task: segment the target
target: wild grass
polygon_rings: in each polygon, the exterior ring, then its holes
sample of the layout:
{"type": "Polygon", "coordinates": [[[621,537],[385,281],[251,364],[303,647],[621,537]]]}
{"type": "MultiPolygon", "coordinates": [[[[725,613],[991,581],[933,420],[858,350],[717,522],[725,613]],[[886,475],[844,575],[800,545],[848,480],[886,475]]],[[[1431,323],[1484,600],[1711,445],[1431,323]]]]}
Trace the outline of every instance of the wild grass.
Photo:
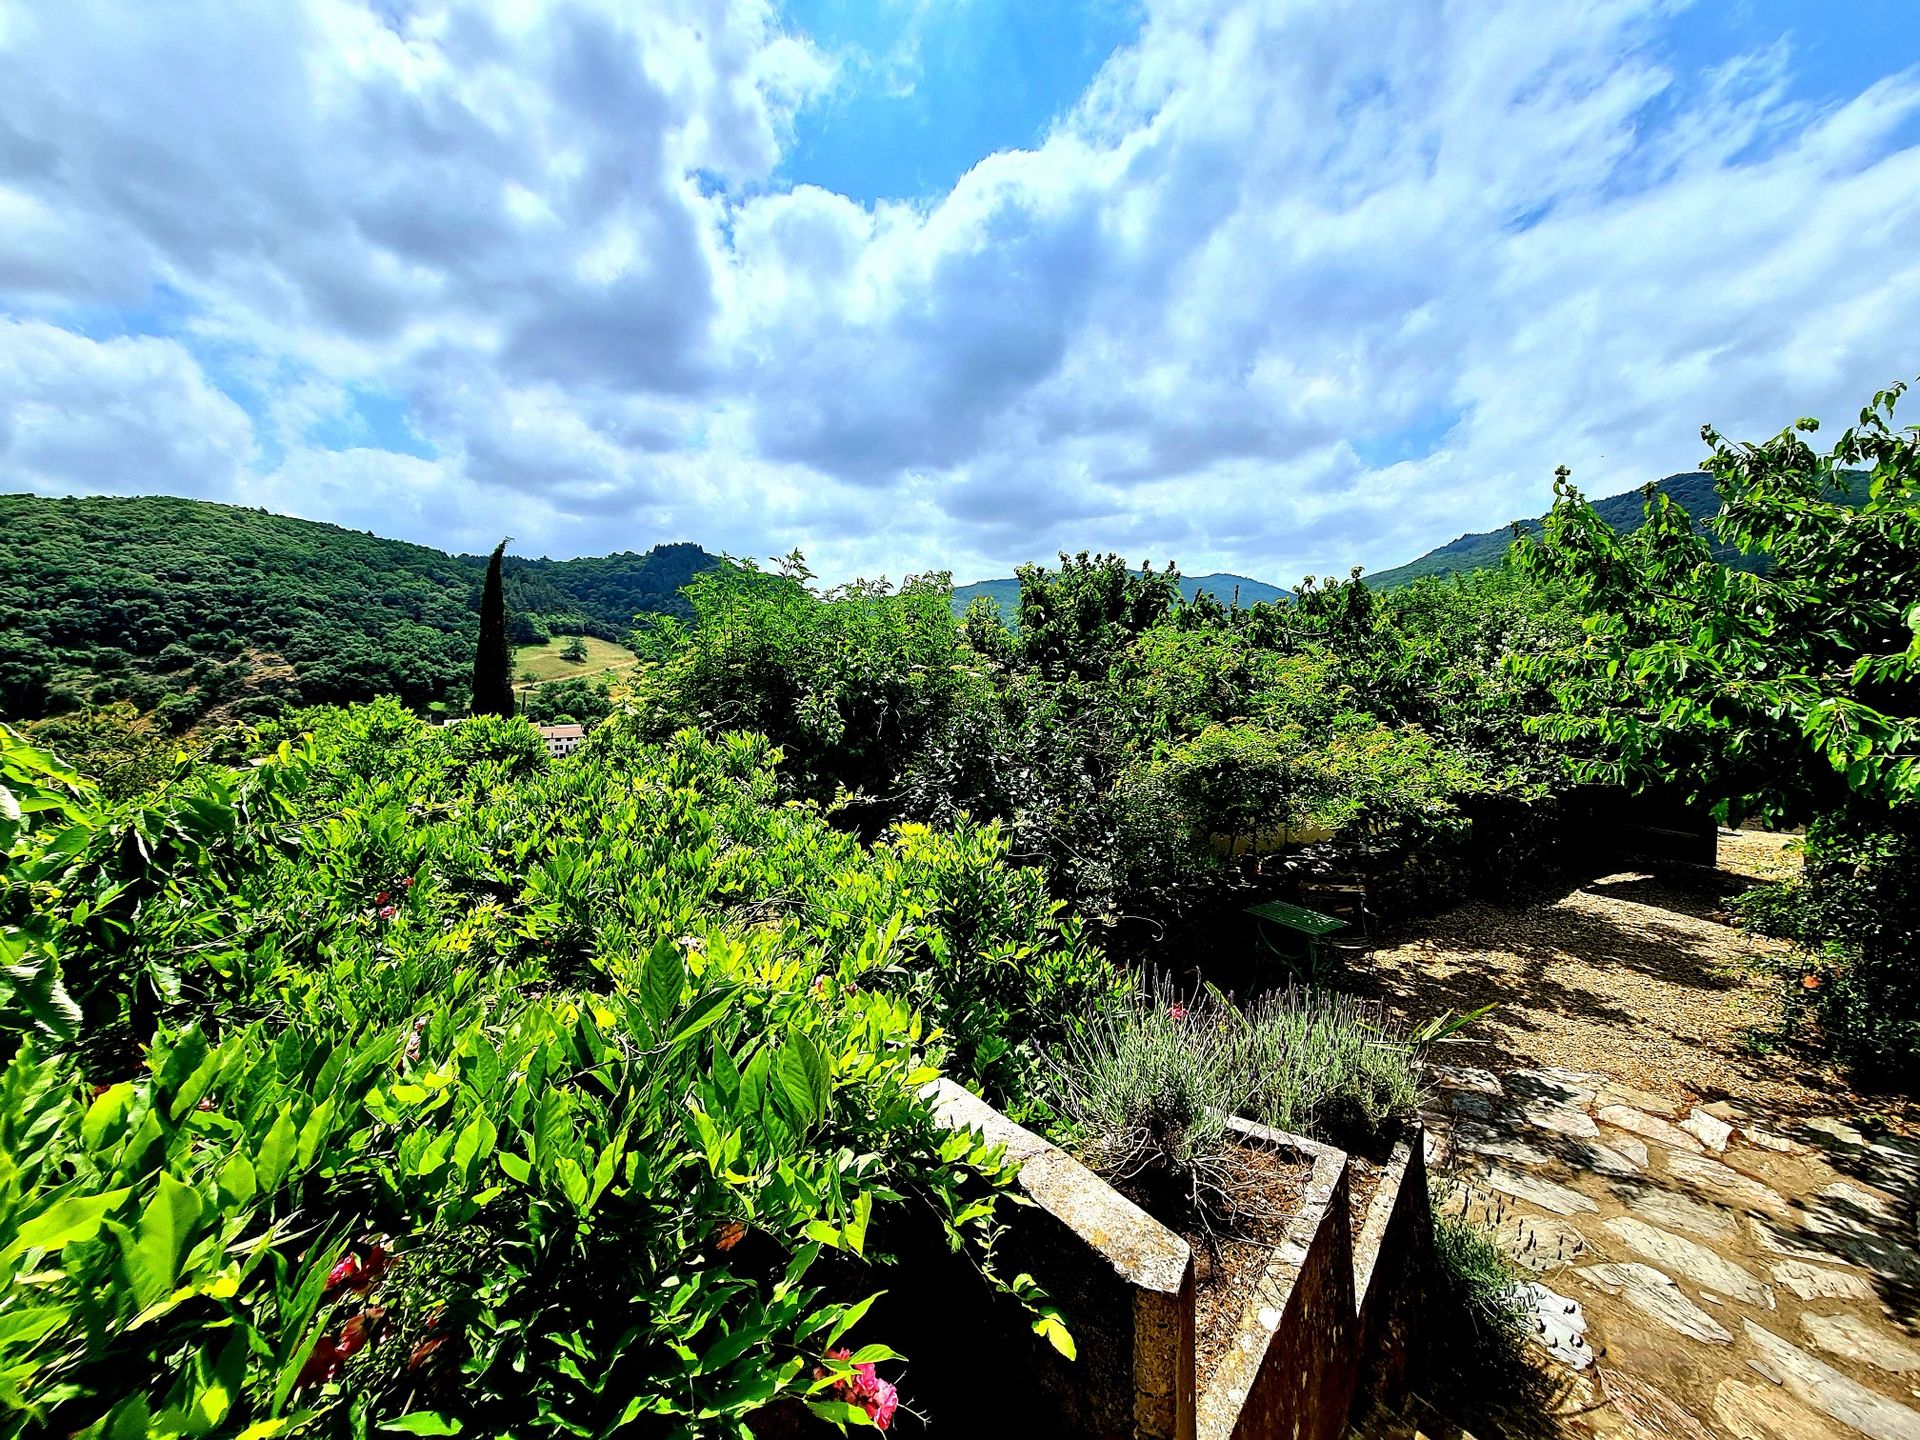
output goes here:
{"type": "Polygon", "coordinates": [[[535,683],[579,677],[591,677],[606,673],[617,673],[634,668],[638,657],[626,647],[594,637],[584,637],[587,658],[583,661],[566,660],[561,653],[573,637],[557,636],[544,644],[516,646],[513,655],[513,673],[517,687],[523,684],[523,677],[530,675],[535,683]]]}
{"type": "Polygon", "coordinates": [[[1553,1368],[1539,1365],[1529,1345],[1532,1327],[1523,1284],[1528,1277],[1499,1245],[1495,1232],[1505,1209],[1496,1202],[1490,1213],[1457,1204],[1456,1182],[1436,1177],[1431,1283],[1423,1308],[1424,1331],[1429,1338],[1421,1353],[1421,1389],[1447,1413],[1475,1416],[1475,1428],[1488,1423],[1516,1436],[1558,1432],[1538,1423],[1551,1412],[1561,1382],[1553,1368]]]}

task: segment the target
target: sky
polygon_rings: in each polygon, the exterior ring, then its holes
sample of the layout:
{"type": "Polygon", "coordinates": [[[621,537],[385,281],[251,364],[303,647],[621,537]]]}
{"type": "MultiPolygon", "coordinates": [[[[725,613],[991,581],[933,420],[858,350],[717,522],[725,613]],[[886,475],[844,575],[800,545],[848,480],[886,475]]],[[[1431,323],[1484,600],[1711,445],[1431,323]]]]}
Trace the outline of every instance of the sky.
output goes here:
{"type": "Polygon", "coordinates": [[[527,3],[0,0],[0,491],[186,495],[286,512],[458,551],[591,555],[682,539],[752,557],[801,549],[826,581],[948,569],[963,583],[1083,548],[1290,583],[1307,574],[1393,566],[1456,536],[1545,510],[1556,464],[1597,497],[1698,465],[1701,424],[1756,440],[1810,414],[1839,430],[1879,387],[1920,373],[1920,29],[1912,0],[679,0],[527,3]]]}

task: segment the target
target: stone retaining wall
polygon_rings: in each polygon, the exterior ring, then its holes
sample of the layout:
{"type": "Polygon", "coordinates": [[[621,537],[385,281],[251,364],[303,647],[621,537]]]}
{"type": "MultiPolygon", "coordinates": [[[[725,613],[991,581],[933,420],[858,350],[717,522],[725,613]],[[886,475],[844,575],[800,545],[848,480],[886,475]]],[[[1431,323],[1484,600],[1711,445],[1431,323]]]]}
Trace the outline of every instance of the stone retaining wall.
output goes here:
{"type": "Polygon", "coordinates": [[[1357,1349],[1363,1401],[1397,1407],[1406,1397],[1411,1346],[1420,1302],[1430,1277],[1432,1261],[1432,1213],[1426,1169],[1424,1129],[1416,1123],[1410,1135],[1395,1144],[1354,1242],[1354,1284],[1357,1314],[1357,1349]]]}
{"type": "MultiPolygon", "coordinates": [[[[1194,1440],[1193,1266],[1189,1245],[1061,1150],[1015,1124],[956,1084],[939,1081],[935,1108],[943,1123],[977,1131],[1022,1163],[1017,1184],[1034,1205],[1008,1213],[1009,1227],[995,1262],[1004,1274],[1031,1273],[1068,1319],[1078,1356],[1071,1362],[1033,1335],[1025,1312],[988,1318],[986,1332],[967,1336],[986,1373],[1001,1374],[1007,1358],[1019,1356],[1027,1367],[1020,1398],[1028,1433],[1065,1437],[1133,1437],[1137,1440],[1194,1440]]],[[[957,1433],[986,1433],[973,1427],[993,1419],[989,1411],[969,1420],[957,1433]]]]}
{"type": "Polygon", "coordinates": [[[1314,1161],[1306,1201],[1250,1301],[1233,1344],[1203,1392],[1197,1389],[1194,1362],[1194,1272],[1189,1245],[1058,1148],[1014,1123],[956,1084],[942,1080],[932,1092],[942,1123],[976,1131],[1021,1163],[1018,1186],[1033,1204],[1010,1211],[994,1264],[1003,1277],[1031,1273],[1061,1312],[1074,1338],[1078,1358],[1069,1361],[1032,1333],[1030,1314],[1004,1297],[995,1297],[965,1263],[924,1238],[899,1243],[905,1285],[874,1313],[886,1337],[914,1357],[907,1386],[937,1434],[1031,1433],[1069,1440],[1339,1440],[1358,1392],[1370,1400],[1399,1386],[1430,1234],[1422,1137],[1418,1132],[1394,1149],[1358,1237],[1351,1232],[1347,1156],[1333,1147],[1235,1119],[1239,1133],[1308,1155],[1314,1161]]]}
{"type": "Polygon", "coordinates": [[[1337,1149],[1236,1118],[1229,1123],[1241,1136],[1312,1156],[1313,1167],[1305,1204],[1272,1258],[1239,1324],[1234,1341],[1196,1402],[1198,1440],[1260,1440],[1264,1437],[1286,1437],[1290,1440],[1337,1440],[1345,1429],[1358,1374],[1347,1158],[1337,1149]]]}

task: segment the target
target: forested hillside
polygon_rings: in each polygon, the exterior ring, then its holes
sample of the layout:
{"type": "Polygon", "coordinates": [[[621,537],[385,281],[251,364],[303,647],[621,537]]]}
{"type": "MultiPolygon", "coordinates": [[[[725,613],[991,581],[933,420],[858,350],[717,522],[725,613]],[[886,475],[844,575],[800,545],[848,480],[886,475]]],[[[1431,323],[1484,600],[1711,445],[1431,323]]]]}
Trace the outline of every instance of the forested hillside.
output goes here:
{"type": "MultiPolygon", "coordinates": [[[[1368,575],[1368,584],[1375,589],[1392,588],[1425,577],[1459,574],[1500,565],[1515,535],[1512,525],[1500,529],[1464,535],[1406,564],[1368,575]]],[[[1712,476],[1702,471],[1672,474],[1652,484],[1652,490],[1679,505],[1694,520],[1696,532],[1706,538],[1716,559],[1736,569],[1751,570],[1764,563],[1713,536],[1706,523],[1722,506],[1712,476]]],[[[1641,525],[1646,487],[1591,502],[1595,514],[1609,526],[1629,534],[1641,525]]],[[[1847,486],[1846,498],[1855,505],[1865,499],[1864,477],[1856,475],[1842,477],[1847,486]]],[[[1515,522],[1523,534],[1537,537],[1543,529],[1543,518],[1515,522]]]]}
{"type": "MultiPolygon", "coordinates": [[[[0,495],[0,714],[26,720],[92,703],[126,700],[178,727],[216,710],[242,719],[274,713],[288,704],[338,703],[392,693],[414,707],[459,697],[470,671],[482,560],[259,510],[165,497],[50,498],[0,495]]],[[[550,627],[618,638],[639,612],[679,612],[678,588],[715,559],[693,544],[586,560],[508,560],[508,602],[525,642],[543,638],[550,627]]]]}

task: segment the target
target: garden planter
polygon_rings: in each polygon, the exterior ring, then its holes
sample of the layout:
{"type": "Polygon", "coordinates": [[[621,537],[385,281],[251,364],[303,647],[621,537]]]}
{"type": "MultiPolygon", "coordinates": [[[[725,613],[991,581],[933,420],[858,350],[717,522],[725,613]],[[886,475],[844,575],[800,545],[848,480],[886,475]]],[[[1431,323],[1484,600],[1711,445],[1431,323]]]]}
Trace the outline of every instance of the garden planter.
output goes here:
{"type": "Polygon", "coordinates": [[[1285,1240],[1273,1250],[1264,1275],[1243,1310],[1223,1358],[1202,1385],[1196,1398],[1196,1440],[1335,1440],[1344,1432],[1356,1382],[1355,1314],[1346,1157],[1339,1150],[1235,1118],[1230,1124],[1241,1135],[1310,1156],[1313,1170],[1305,1203],[1295,1216],[1285,1240]]]}
{"type": "Polygon", "coordinates": [[[1231,1122],[1242,1139],[1292,1153],[1311,1162],[1306,1192],[1222,1347],[1208,1374],[1196,1374],[1194,1247],[1072,1158],[951,1082],[940,1081],[933,1094],[943,1123],[978,1131],[1023,1163],[1018,1187],[1033,1205],[1012,1210],[996,1264],[1003,1276],[1031,1273],[1065,1317],[1079,1354],[1070,1362],[1032,1334],[1030,1314],[987,1291],[965,1264],[943,1254],[915,1253],[881,1330],[914,1356],[906,1386],[937,1434],[985,1434],[1017,1415],[1020,1432],[1065,1437],[1139,1437],[1144,1440],[1338,1440],[1359,1391],[1371,1398],[1404,1374],[1406,1328],[1424,1249],[1427,1203],[1419,1133],[1394,1147],[1357,1228],[1352,1219],[1348,1156],[1332,1147],[1240,1120],[1231,1122]],[[921,1317],[926,1337],[913,1333],[911,1316],[921,1317]]]}
{"type": "Polygon", "coordinates": [[[1416,1122],[1408,1133],[1394,1144],[1354,1236],[1353,1253],[1357,1330],[1359,1401],[1397,1406],[1405,1397],[1413,1330],[1432,1261],[1432,1217],[1426,1171],[1424,1129],[1416,1122]]]}
{"type": "Polygon", "coordinates": [[[937,1242],[914,1252],[902,1302],[888,1307],[883,1328],[915,1358],[907,1379],[916,1404],[923,1398],[934,1434],[977,1435],[1014,1425],[1020,1434],[1148,1440],[1193,1440],[1193,1266],[1190,1246],[1079,1163],[951,1081],[941,1080],[931,1095],[942,1123],[978,1132],[1022,1163],[1017,1186],[1032,1205],[1009,1209],[994,1263],[1005,1278],[1030,1273],[1069,1320],[1077,1356],[1071,1361],[1031,1332],[1031,1315],[1003,1297],[987,1297],[978,1276],[937,1242]],[[923,1340],[910,1330],[915,1319],[921,1320],[923,1340]]]}

